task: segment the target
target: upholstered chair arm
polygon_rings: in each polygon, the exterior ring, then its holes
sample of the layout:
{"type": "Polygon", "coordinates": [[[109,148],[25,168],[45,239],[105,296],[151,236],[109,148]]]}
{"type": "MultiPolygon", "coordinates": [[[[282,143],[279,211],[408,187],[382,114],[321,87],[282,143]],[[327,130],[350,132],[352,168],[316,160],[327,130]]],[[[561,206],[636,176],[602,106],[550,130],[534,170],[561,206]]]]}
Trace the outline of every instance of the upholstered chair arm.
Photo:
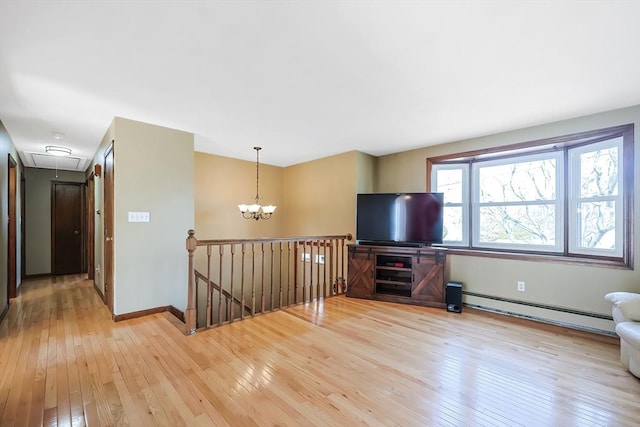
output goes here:
{"type": "Polygon", "coordinates": [[[613,304],[612,311],[615,323],[620,323],[626,321],[640,321],[640,294],[627,292],[613,292],[605,295],[605,300],[606,300],[613,304]]]}

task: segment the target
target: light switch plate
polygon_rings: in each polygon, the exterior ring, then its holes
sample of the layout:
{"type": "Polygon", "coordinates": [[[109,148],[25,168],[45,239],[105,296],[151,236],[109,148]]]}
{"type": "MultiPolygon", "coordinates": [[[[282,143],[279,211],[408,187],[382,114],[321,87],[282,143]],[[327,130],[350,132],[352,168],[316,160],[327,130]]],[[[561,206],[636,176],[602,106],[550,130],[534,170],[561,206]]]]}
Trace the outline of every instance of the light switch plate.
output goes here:
{"type": "Polygon", "coordinates": [[[128,222],[149,222],[150,220],[150,216],[149,212],[128,212],[128,222]]]}

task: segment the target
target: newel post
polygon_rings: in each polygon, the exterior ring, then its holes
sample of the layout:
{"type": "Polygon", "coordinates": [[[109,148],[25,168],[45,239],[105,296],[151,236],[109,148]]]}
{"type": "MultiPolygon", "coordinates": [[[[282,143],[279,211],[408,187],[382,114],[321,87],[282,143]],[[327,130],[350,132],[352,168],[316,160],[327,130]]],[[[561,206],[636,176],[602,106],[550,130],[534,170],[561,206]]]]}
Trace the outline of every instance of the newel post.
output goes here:
{"type": "Polygon", "coordinates": [[[187,308],[185,314],[185,334],[189,335],[191,334],[195,334],[196,330],[196,297],[194,265],[194,255],[197,245],[197,240],[195,237],[195,231],[191,228],[188,232],[188,236],[186,239],[186,248],[188,252],[188,295],[187,308]]]}

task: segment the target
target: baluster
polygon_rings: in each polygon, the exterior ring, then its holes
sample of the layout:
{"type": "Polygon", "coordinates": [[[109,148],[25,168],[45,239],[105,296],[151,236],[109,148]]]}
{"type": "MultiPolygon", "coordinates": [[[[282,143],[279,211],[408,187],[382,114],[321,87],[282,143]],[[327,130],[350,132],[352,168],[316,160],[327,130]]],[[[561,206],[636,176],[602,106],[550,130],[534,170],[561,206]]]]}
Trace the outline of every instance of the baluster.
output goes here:
{"type": "Polygon", "coordinates": [[[219,292],[218,305],[218,325],[221,325],[222,321],[222,298],[224,286],[223,285],[223,263],[224,247],[221,243],[219,246],[219,281],[218,283],[219,287],[218,294],[219,292]]]}
{"type": "Polygon", "coordinates": [[[235,250],[235,244],[231,244],[231,260],[230,265],[231,263],[230,269],[231,273],[230,292],[230,298],[228,298],[228,308],[229,316],[228,320],[231,324],[233,321],[235,316],[234,291],[234,272],[235,250]]]}
{"type": "Polygon", "coordinates": [[[302,298],[303,296],[302,302],[306,304],[306,269],[307,271],[306,264],[306,258],[307,254],[306,249],[306,241],[303,241],[303,255],[304,259],[303,263],[303,267],[302,288],[303,293],[302,298]]]}
{"type": "Polygon", "coordinates": [[[326,254],[327,250],[327,239],[323,240],[323,257],[324,261],[323,268],[323,298],[327,298],[327,258],[326,254]]]}
{"type": "Polygon", "coordinates": [[[330,282],[329,287],[330,285],[330,295],[332,296],[337,293],[338,287],[337,277],[334,276],[334,247],[336,243],[335,240],[331,240],[329,251],[330,251],[329,258],[329,267],[330,271],[329,272],[330,282]],[[335,282],[335,293],[333,287],[335,282]]]}
{"type": "Polygon", "coordinates": [[[298,288],[297,281],[298,283],[298,274],[299,252],[299,242],[293,242],[294,247],[293,268],[293,281],[294,279],[293,288],[293,304],[297,304],[298,294],[297,288],[298,288]]]}
{"type": "Polygon", "coordinates": [[[251,279],[251,315],[253,318],[255,311],[255,304],[256,300],[255,293],[255,246],[253,242],[251,245],[251,260],[252,264],[251,279]]]}
{"type": "Polygon", "coordinates": [[[317,240],[316,243],[318,246],[318,253],[315,257],[319,259],[316,265],[316,300],[320,302],[320,266],[323,264],[320,264],[320,240],[317,240]]]}
{"type": "Polygon", "coordinates": [[[195,231],[191,228],[188,232],[188,236],[186,240],[186,248],[188,252],[188,286],[187,307],[185,311],[185,334],[194,334],[196,330],[197,317],[196,298],[195,280],[194,261],[194,252],[197,247],[197,240],[195,237],[195,231]]]}
{"type": "Polygon", "coordinates": [[[273,311],[274,300],[273,299],[273,275],[274,255],[274,251],[273,242],[270,242],[270,311],[273,311]]]}
{"type": "MultiPolygon", "coordinates": [[[[291,242],[287,242],[287,297],[287,306],[291,304],[290,302],[291,294],[291,242]]],[[[294,269],[295,267],[295,261],[294,263],[294,269]]],[[[294,256],[295,258],[295,253],[294,256]]]]}
{"type": "Polygon", "coordinates": [[[206,316],[206,326],[208,329],[211,325],[212,319],[212,301],[213,287],[211,283],[211,255],[212,251],[211,249],[211,245],[207,245],[207,283],[206,281],[207,287],[206,316]]]}
{"type": "Polygon", "coordinates": [[[339,253],[340,267],[340,275],[342,286],[340,291],[344,292],[345,286],[345,275],[344,254],[345,246],[344,239],[341,238],[339,241],[340,242],[338,250],[339,250],[340,254],[339,253]]]}
{"type": "Polygon", "coordinates": [[[261,243],[261,313],[264,314],[265,310],[265,302],[264,293],[265,295],[264,289],[265,285],[264,278],[264,261],[265,257],[264,252],[264,243],[261,243]]]}
{"type": "Polygon", "coordinates": [[[310,243],[310,266],[309,289],[309,302],[311,302],[315,299],[314,276],[314,264],[317,270],[317,265],[314,260],[315,256],[317,256],[314,252],[315,243],[312,240],[310,243]]]}
{"type": "MultiPolygon", "coordinates": [[[[195,278],[195,287],[196,299],[196,303],[198,305],[200,301],[199,296],[199,278],[197,275],[195,278]]],[[[196,316],[196,328],[200,326],[202,326],[198,324],[198,319],[196,316]]],[[[197,305],[196,306],[196,313],[198,312],[198,308],[197,305]]]]}
{"type": "Polygon", "coordinates": [[[282,280],[283,258],[283,243],[279,241],[279,247],[280,251],[279,258],[279,273],[278,278],[279,276],[279,303],[278,308],[280,309],[282,308],[283,300],[282,290],[283,284],[282,280]]]}
{"type": "Polygon", "coordinates": [[[241,320],[244,320],[245,309],[244,281],[245,282],[244,278],[245,274],[245,252],[246,250],[245,243],[242,243],[241,246],[242,255],[241,262],[241,305],[240,309],[241,315],[240,313],[241,320]]]}

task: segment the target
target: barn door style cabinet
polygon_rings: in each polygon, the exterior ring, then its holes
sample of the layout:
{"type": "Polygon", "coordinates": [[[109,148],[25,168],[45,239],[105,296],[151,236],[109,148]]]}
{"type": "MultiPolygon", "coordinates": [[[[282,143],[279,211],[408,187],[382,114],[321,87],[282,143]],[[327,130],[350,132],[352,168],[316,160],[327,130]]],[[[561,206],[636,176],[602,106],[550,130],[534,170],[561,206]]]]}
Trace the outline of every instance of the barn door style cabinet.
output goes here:
{"type": "Polygon", "coordinates": [[[446,259],[446,250],[442,248],[424,247],[417,248],[407,247],[360,245],[348,245],[348,281],[347,296],[351,297],[372,299],[436,307],[445,307],[445,285],[444,274],[446,259]]]}

